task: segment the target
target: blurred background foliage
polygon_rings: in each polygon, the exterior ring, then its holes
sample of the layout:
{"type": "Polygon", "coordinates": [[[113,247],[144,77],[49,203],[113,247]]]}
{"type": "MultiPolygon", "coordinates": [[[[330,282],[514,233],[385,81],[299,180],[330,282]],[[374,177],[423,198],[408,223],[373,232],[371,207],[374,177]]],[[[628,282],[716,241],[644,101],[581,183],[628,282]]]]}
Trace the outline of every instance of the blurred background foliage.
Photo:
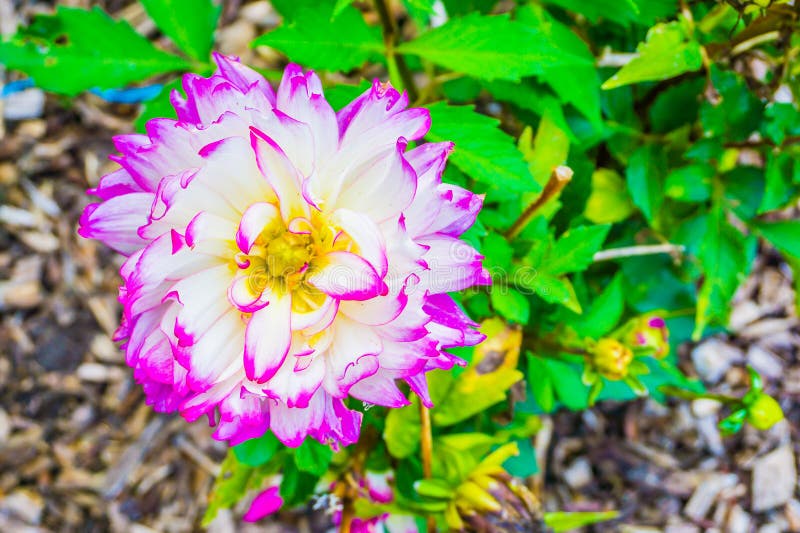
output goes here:
{"type": "MultiPolygon", "coordinates": [[[[276,81],[286,59],[320,72],[329,102],[337,109],[364,90],[375,76],[407,91],[414,105],[429,108],[433,122],[428,141],[452,140],[457,144],[444,178],[485,194],[485,207],[467,237],[483,253],[495,285],[458,294],[464,308],[489,337],[480,347],[457,352],[472,365],[450,373],[431,373],[433,473],[424,472],[425,443],[419,404],[389,412],[377,407],[366,410],[364,446],[334,454],[316,442],[282,451],[270,435],[239,446],[227,462],[207,517],[282,470],[281,494],[288,504],[306,500],[322,476],[359,468],[394,469],[399,496],[390,510],[433,516],[456,529],[481,506],[461,489],[481,467],[489,451],[510,443],[517,455],[503,452],[493,459],[509,473],[523,478],[537,471],[530,437],[538,430],[538,415],[560,409],[582,410],[602,399],[625,400],[648,394],[662,400],[665,391],[691,398],[704,395],[701,383],[687,379],[675,363],[678,344],[726,329],[733,295],[748,274],[759,246],[775,247],[790,265],[800,269],[800,221],[793,210],[800,188],[800,84],[800,4],[777,0],[533,0],[404,0],[400,1],[272,0],[283,22],[252,41],[266,78],[276,81]]],[[[183,72],[211,73],[214,33],[221,7],[211,0],[142,0],[145,9],[168,41],[160,47],[102,11],[59,7],[54,13],[37,16],[0,42],[0,63],[19,75],[16,84],[32,84],[67,97],[89,90],[113,101],[143,101],[137,127],[145,133],[147,118],[174,115],[168,101],[183,72]]],[[[735,431],[746,421],[758,427],[776,415],[754,375],[751,394],[733,402],[723,428],[735,431]]],[[[575,519],[552,515],[548,523],[556,528],[575,519]]],[[[361,506],[362,515],[387,510],[361,506]]]]}

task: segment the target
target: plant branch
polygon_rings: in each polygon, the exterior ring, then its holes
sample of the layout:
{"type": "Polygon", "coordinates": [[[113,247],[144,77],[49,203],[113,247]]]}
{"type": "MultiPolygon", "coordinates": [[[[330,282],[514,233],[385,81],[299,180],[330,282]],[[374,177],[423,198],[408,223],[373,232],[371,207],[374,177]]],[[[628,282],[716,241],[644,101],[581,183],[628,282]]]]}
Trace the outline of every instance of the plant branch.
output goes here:
{"type": "Polygon", "coordinates": [[[691,401],[699,399],[707,399],[717,401],[723,404],[731,405],[741,403],[741,399],[714,393],[698,393],[671,386],[663,386],[658,389],[664,394],[680,399],[691,401]]]}
{"type": "Polygon", "coordinates": [[[411,102],[417,102],[419,92],[416,87],[412,73],[408,67],[403,56],[395,52],[395,48],[398,43],[399,34],[394,17],[390,14],[385,0],[374,0],[375,7],[381,22],[383,35],[388,59],[396,65],[398,73],[411,102]]]}
{"type": "Polygon", "coordinates": [[[593,262],[598,262],[615,259],[629,257],[659,254],[669,254],[674,255],[681,254],[685,251],[685,246],[672,244],[667,244],[634,246],[626,247],[614,248],[597,252],[593,257],[593,262]]]}
{"type": "MultiPolygon", "coordinates": [[[[420,439],[421,455],[423,470],[423,475],[425,479],[432,479],[432,460],[433,452],[432,433],[431,418],[429,409],[420,401],[419,405],[421,425],[420,430],[420,439]]],[[[430,515],[427,521],[427,528],[429,532],[435,531],[435,523],[430,515]]]]}
{"type": "Polygon", "coordinates": [[[561,191],[571,180],[574,172],[569,167],[563,166],[558,166],[553,171],[542,193],[520,216],[505,233],[506,238],[510,240],[516,237],[534,217],[541,207],[545,205],[549,200],[557,196],[561,191]]]}

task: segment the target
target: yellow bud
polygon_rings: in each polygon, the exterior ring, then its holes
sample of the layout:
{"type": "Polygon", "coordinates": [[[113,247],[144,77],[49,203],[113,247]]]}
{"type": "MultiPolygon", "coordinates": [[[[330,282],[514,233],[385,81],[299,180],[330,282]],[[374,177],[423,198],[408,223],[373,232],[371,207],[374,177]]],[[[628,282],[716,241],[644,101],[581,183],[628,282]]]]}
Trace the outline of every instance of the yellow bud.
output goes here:
{"type": "Polygon", "coordinates": [[[767,430],[784,418],[784,414],[780,406],[776,400],[767,394],[761,393],[754,402],[748,406],[746,421],[758,430],[767,430]]]}
{"type": "Polygon", "coordinates": [[[624,345],[616,339],[606,338],[602,338],[597,342],[592,353],[592,364],[598,373],[610,380],[620,380],[624,378],[628,375],[628,366],[633,360],[633,353],[630,348],[624,345]]]}

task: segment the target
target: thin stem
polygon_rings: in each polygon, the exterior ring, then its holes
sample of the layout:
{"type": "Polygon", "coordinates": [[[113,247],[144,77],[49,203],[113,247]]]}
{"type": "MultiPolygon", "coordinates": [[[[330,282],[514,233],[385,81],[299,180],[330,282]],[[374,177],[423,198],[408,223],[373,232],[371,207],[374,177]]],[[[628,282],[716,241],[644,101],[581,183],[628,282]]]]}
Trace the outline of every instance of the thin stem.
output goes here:
{"type": "MultiPolygon", "coordinates": [[[[430,410],[420,401],[420,416],[421,424],[420,433],[421,451],[423,471],[423,475],[426,480],[432,478],[432,460],[433,452],[432,431],[430,410]]],[[[435,522],[432,516],[428,516],[427,527],[429,533],[435,531],[435,522]]]]}
{"type": "Polygon", "coordinates": [[[387,54],[397,67],[397,71],[408,94],[409,100],[413,102],[417,101],[419,92],[416,87],[412,73],[408,67],[403,56],[395,52],[395,48],[399,41],[399,33],[394,19],[389,12],[385,0],[373,0],[381,22],[383,35],[387,54]]]}
{"type": "Polygon", "coordinates": [[[757,35],[739,43],[730,51],[730,56],[736,56],[744,52],[761,44],[779,39],[781,34],[778,30],[772,31],[757,35]]]}
{"type": "Polygon", "coordinates": [[[658,389],[666,395],[681,399],[688,400],[707,399],[717,401],[724,404],[734,404],[741,403],[741,399],[714,393],[698,393],[670,386],[663,386],[658,389]]]}
{"type": "Polygon", "coordinates": [[[609,249],[598,252],[593,256],[593,261],[598,262],[615,259],[629,257],[659,254],[680,254],[684,252],[685,246],[666,243],[668,244],[634,246],[609,249]]]}
{"type": "Polygon", "coordinates": [[[520,216],[504,235],[510,240],[516,237],[534,217],[541,207],[545,205],[548,201],[558,195],[561,191],[572,178],[573,172],[569,167],[563,166],[559,166],[554,169],[542,193],[520,216]]]}

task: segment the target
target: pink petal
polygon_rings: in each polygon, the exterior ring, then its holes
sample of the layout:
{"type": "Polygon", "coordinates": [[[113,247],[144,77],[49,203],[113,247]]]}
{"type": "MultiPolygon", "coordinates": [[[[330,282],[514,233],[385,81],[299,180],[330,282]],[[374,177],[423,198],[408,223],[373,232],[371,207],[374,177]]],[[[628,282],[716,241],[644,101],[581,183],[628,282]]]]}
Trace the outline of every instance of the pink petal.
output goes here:
{"type": "Polygon", "coordinates": [[[358,300],[365,300],[387,292],[388,288],[371,264],[361,257],[353,253],[337,251],[328,253],[324,257],[324,265],[307,278],[308,282],[325,293],[337,299],[358,300]]]}
{"type": "Polygon", "coordinates": [[[279,211],[274,205],[264,202],[258,202],[249,206],[242,216],[236,236],[236,242],[242,252],[249,253],[252,246],[265,227],[279,216],[279,211]]]}
{"type": "Polygon", "coordinates": [[[262,492],[253,500],[249,509],[242,518],[245,522],[256,522],[278,511],[283,504],[283,500],[279,494],[279,486],[273,486],[262,492]]]}
{"type": "Polygon", "coordinates": [[[274,291],[270,291],[267,297],[269,304],[265,307],[253,313],[247,325],[245,336],[244,357],[244,367],[248,379],[263,383],[271,378],[280,367],[287,355],[290,347],[292,334],[291,325],[291,294],[274,291]]]}

